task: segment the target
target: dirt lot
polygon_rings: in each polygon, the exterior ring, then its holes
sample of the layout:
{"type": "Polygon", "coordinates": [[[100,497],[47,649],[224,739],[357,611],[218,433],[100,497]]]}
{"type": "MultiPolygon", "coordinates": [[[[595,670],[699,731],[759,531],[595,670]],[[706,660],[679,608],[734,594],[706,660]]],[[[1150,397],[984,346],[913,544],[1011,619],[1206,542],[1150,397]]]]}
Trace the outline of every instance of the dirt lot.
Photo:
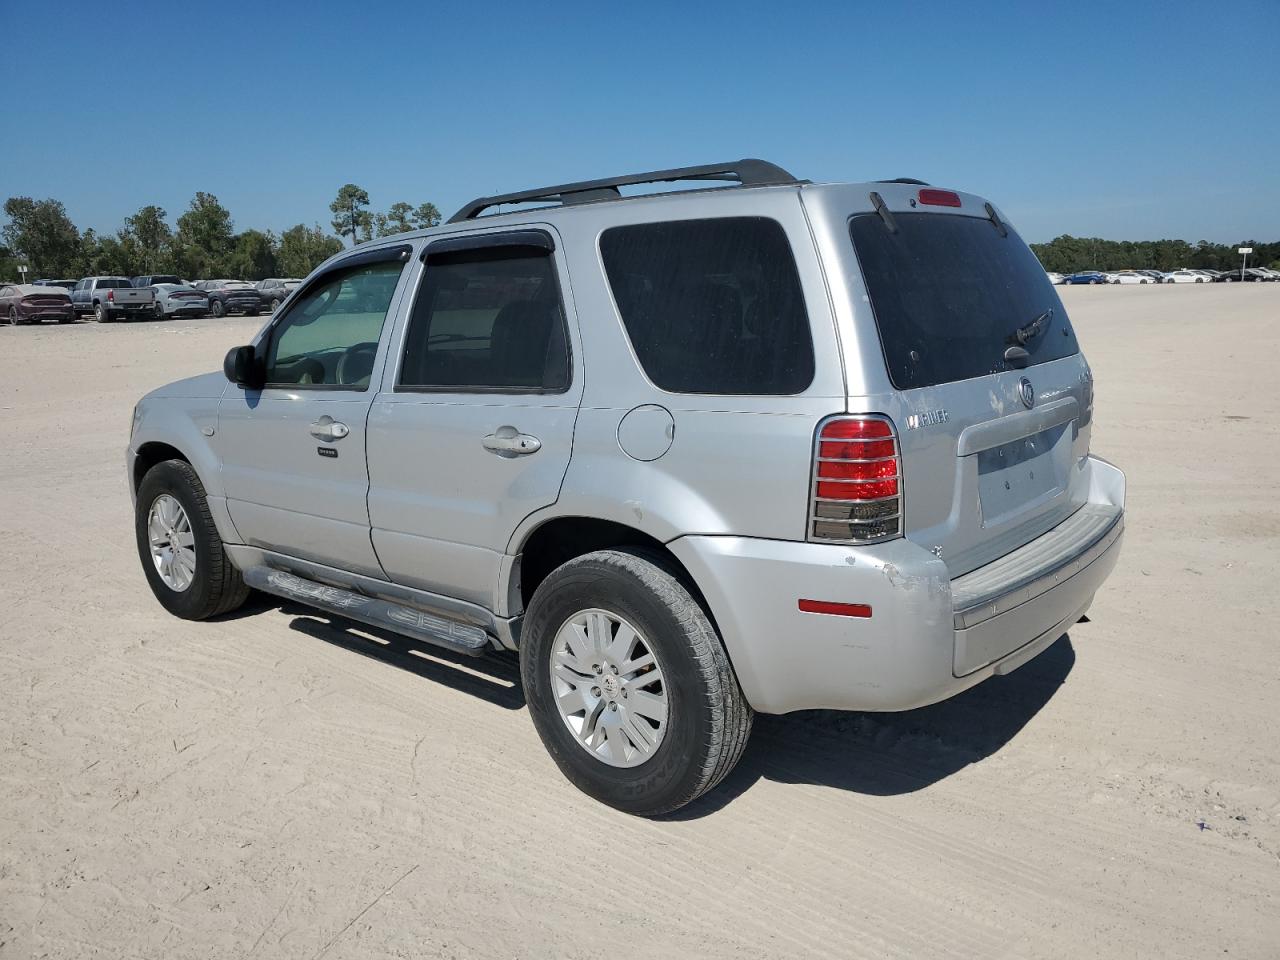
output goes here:
{"type": "Polygon", "coordinates": [[[0,591],[0,957],[657,957],[1277,957],[1280,953],[1280,601],[1280,400],[1273,384],[1280,350],[1280,285],[1068,288],[1063,292],[1095,370],[1099,408],[1093,448],[1129,472],[1128,540],[1118,569],[1085,622],[1029,666],[942,705],[899,715],[818,714],[760,718],[744,764],[716,794],[663,823],[629,818],[586,800],[557,773],[526,717],[514,664],[501,660],[466,663],[265,601],[223,623],[191,624],[168,617],[150,596],[136,559],[122,460],[133,400],[159,383],[217,367],[227,347],[248,339],[260,319],[0,329],[0,591]]]}

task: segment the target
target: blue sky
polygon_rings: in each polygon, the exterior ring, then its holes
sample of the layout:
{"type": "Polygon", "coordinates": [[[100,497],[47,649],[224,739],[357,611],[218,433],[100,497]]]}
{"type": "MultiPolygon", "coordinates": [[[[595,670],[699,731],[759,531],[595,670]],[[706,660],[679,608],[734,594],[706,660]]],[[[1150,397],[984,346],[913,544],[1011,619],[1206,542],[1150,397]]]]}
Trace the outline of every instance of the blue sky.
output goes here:
{"type": "Polygon", "coordinates": [[[1115,238],[1274,239],[1280,233],[1280,0],[1243,0],[1219,7],[1190,3],[1037,5],[1009,3],[754,4],[394,2],[72,2],[23,4],[0,0],[0,33],[17,35],[8,45],[8,132],[0,149],[0,194],[60,198],[79,226],[114,231],[138,206],[158,202],[174,220],[198,189],[214,193],[231,210],[237,228],[283,229],[297,222],[329,224],[328,202],[346,181],[366,187],[376,208],[432,200],[446,215],[475,195],[585,178],[748,156],[761,156],[813,180],[860,180],[909,175],[994,198],[1032,242],[1067,233],[1115,238]],[[21,113],[41,115],[24,135],[21,113]]]}

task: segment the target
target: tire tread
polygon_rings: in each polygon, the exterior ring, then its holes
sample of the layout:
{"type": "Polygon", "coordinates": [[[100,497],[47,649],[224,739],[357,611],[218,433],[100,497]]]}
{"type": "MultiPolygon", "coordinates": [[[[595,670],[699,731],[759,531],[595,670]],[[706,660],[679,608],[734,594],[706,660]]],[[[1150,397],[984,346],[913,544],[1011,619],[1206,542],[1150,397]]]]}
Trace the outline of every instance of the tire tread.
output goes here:
{"type": "MultiPolygon", "coordinates": [[[[666,557],[650,549],[624,546],[584,554],[565,563],[550,575],[544,583],[582,578],[599,579],[591,568],[610,567],[648,591],[664,605],[676,619],[684,640],[689,644],[710,719],[700,751],[702,766],[683,784],[681,789],[660,804],[630,811],[649,816],[662,815],[683,807],[720,783],[741,759],[749,738],[754,715],[741,690],[726,651],[713,623],[677,568],[666,557]]],[[[539,603],[536,593],[530,609],[539,603]]]]}

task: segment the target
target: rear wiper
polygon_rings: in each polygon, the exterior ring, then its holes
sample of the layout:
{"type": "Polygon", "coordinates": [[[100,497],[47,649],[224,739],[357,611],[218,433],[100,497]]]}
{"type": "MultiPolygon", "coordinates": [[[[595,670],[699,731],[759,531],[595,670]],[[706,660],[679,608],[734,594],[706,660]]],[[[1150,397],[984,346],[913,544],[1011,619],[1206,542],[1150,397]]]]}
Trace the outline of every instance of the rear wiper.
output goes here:
{"type": "Polygon", "coordinates": [[[1023,346],[1042,333],[1047,326],[1053,315],[1053,308],[1050,308],[1027,324],[1014,330],[1005,341],[1023,346]]]}
{"type": "Polygon", "coordinates": [[[896,220],[888,208],[880,194],[876,192],[870,192],[869,198],[875,210],[891,233],[897,233],[898,231],[896,220]]]}
{"type": "Polygon", "coordinates": [[[1025,368],[1030,361],[1030,355],[1024,345],[1041,334],[1049,324],[1053,314],[1053,308],[1050,308],[1029,323],[1015,330],[1006,338],[1006,342],[1010,344],[1004,352],[1003,358],[1007,363],[1016,368],[1025,368]]]}

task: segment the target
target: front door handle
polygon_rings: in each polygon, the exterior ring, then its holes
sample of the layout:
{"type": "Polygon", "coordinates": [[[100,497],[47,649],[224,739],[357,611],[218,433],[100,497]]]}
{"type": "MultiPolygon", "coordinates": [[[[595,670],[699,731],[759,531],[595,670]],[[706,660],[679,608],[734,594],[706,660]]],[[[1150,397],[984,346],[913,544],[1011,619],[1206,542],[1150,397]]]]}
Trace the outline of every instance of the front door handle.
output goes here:
{"type": "Polygon", "coordinates": [[[541,447],[541,441],[537,438],[520,432],[513,426],[502,426],[493,433],[483,438],[482,444],[486,450],[504,458],[510,458],[527,455],[537,452],[541,447]]]}
{"type": "Polygon", "coordinates": [[[310,425],[310,432],[312,436],[323,441],[330,442],[341,440],[350,433],[348,426],[340,421],[336,421],[328,415],[324,415],[310,425]]]}

